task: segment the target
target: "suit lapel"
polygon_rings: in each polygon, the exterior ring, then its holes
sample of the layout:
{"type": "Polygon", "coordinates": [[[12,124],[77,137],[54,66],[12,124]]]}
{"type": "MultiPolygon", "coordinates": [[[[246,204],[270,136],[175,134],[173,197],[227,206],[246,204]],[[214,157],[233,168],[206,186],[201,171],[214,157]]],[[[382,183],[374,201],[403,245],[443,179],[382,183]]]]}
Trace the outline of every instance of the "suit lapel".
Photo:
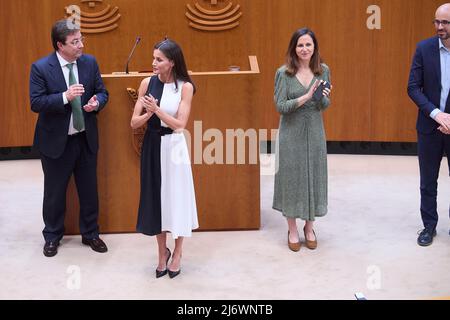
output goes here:
{"type": "Polygon", "coordinates": [[[440,60],[439,43],[439,39],[440,38],[436,37],[432,44],[432,48],[430,56],[431,61],[433,62],[435,71],[437,76],[437,79],[440,86],[441,84],[441,64],[440,60]]]}
{"type": "Polygon", "coordinates": [[[82,105],[86,104],[88,100],[91,97],[85,97],[88,85],[87,65],[83,56],[81,56],[77,61],[78,75],[79,83],[84,85],[85,89],[85,94],[83,94],[82,99],[82,105]]]}
{"type": "Polygon", "coordinates": [[[53,80],[54,85],[58,88],[59,91],[65,91],[68,89],[67,86],[62,69],[62,68],[56,55],[56,53],[53,53],[50,57],[48,62],[49,64],[49,70],[50,76],[53,80]]]}

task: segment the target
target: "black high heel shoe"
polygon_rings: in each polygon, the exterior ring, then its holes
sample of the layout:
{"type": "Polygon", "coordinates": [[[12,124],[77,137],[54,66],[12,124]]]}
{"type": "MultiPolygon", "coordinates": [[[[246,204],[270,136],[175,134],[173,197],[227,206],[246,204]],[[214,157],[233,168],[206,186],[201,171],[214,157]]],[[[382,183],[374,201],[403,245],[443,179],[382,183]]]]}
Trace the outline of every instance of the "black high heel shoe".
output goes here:
{"type": "Polygon", "coordinates": [[[181,270],[180,268],[178,271],[174,271],[168,270],[169,276],[171,278],[173,278],[180,274],[181,270]]]}
{"type": "MultiPolygon", "coordinates": [[[[173,278],[177,276],[181,273],[181,268],[177,271],[172,271],[168,269],[167,268],[169,275],[170,276],[168,277],[173,278]]],[[[180,258],[181,260],[181,255],[180,258]]]]}
{"type": "MultiPolygon", "coordinates": [[[[167,264],[171,256],[171,251],[167,248],[166,248],[169,253],[169,254],[166,260],[166,268],[164,270],[160,271],[157,268],[156,271],[156,278],[159,278],[167,274],[168,273],[167,264]]],[[[170,272],[169,270],[169,274],[170,276],[170,272]]]]}

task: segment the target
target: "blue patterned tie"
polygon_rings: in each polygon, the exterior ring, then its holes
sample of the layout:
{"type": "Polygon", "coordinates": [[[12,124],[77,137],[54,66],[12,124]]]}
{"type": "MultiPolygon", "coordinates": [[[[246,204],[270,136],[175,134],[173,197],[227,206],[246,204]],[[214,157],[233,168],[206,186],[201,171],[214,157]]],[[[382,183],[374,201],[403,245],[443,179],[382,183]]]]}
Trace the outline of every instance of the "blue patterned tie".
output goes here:
{"type": "MultiPolygon", "coordinates": [[[[72,108],[73,120],[73,125],[76,130],[80,131],[84,129],[85,127],[83,113],[81,107],[81,97],[78,96],[70,102],[72,108]]],[[[77,82],[73,71],[73,63],[69,64],[66,64],[70,72],[69,73],[69,86],[71,86],[78,83],[77,82]]]]}

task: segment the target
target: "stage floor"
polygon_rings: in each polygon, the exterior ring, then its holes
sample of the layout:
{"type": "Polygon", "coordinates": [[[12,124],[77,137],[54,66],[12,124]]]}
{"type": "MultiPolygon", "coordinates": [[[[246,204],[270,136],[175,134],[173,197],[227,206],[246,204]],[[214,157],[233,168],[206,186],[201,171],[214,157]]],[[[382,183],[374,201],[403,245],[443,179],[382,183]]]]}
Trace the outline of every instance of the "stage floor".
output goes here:
{"type": "MultiPolygon", "coordinates": [[[[438,207],[440,219],[434,244],[425,248],[416,245],[417,233],[421,228],[418,159],[412,156],[376,156],[330,155],[328,159],[329,173],[329,214],[316,221],[315,228],[318,239],[318,250],[311,251],[304,247],[296,254],[287,248],[287,224],[281,214],[271,209],[273,190],[273,170],[266,165],[273,155],[263,155],[261,182],[261,229],[256,231],[210,232],[195,232],[192,238],[185,240],[181,275],[174,279],[167,277],[155,279],[156,257],[156,239],[137,234],[116,234],[102,235],[109,248],[108,253],[100,254],[81,244],[80,236],[65,236],[57,254],[54,258],[43,257],[42,218],[43,176],[40,160],[0,161],[0,299],[296,299],[354,299],[354,292],[361,292],[369,299],[430,299],[450,297],[450,253],[449,218],[450,180],[446,161],[442,162],[438,193],[438,207]]],[[[298,222],[301,239],[303,223],[298,222]]],[[[169,247],[173,249],[173,241],[169,240],[169,247]]]]}

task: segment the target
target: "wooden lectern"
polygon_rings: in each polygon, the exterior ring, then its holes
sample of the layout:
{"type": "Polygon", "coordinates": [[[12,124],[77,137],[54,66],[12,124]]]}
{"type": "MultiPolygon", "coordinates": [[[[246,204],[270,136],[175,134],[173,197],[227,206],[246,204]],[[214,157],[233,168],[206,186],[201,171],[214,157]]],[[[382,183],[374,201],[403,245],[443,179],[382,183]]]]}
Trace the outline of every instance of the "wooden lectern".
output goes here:
{"type": "MultiPolygon", "coordinates": [[[[260,127],[259,110],[255,104],[257,91],[260,87],[258,62],[255,56],[249,56],[250,71],[204,72],[191,72],[192,77],[197,87],[187,128],[190,147],[200,230],[237,230],[260,229],[260,191],[259,140],[255,150],[250,150],[250,141],[246,137],[245,154],[245,163],[240,164],[235,153],[239,143],[235,135],[230,142],[230,132],[258,131],[260,127]],[[256,163],[250,159],[255,157],[248,152],[256,152],[256,163]],[[234,144],[234,152],[230,153],[230,144],[234,144]],[[220,135],[224,138],[221,142],[220,135]]],[[[152,74],[137,74],[110,74],[102,76],[110,95],[109,103],[98,115],[99,138],[100,148],[98,156],[98,186],[100,213],[99,217],[100,233],[135,232],[140,190],[140,171],[139,142],[142,132],[133,131],[130,125],[134,102],[129,92],[137,91],[142,80],[152,74]]],[[[79,203],[75,185],[72,176],[67,193],[66,234],[78,234],[79,203]]]]}

